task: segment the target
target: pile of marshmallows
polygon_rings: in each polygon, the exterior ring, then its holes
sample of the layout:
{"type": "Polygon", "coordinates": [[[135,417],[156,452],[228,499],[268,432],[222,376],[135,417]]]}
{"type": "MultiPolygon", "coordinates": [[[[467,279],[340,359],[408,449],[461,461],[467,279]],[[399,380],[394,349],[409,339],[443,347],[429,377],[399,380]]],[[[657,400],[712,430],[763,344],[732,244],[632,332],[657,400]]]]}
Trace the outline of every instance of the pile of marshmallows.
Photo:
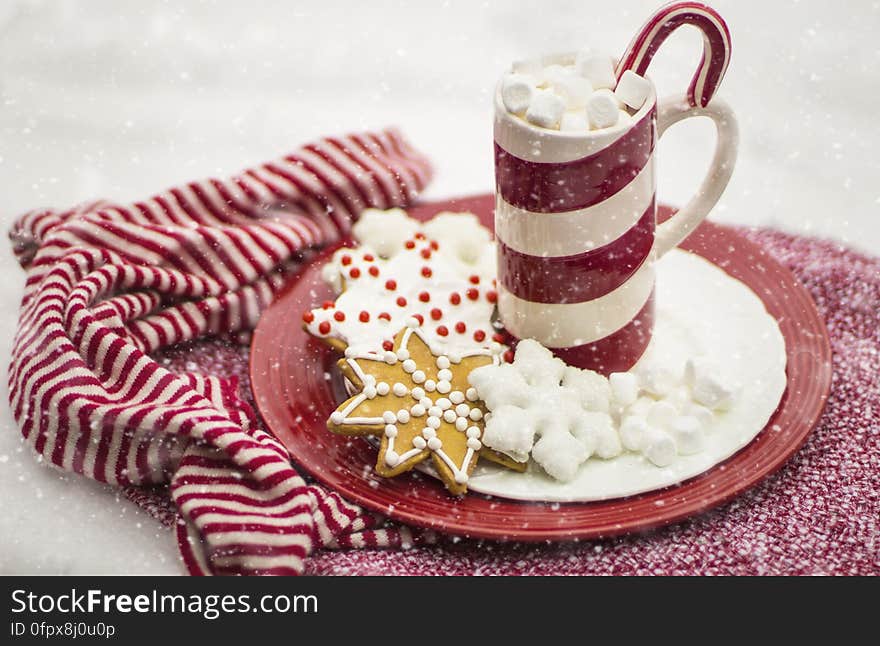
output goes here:
{"type": "Polygon", "coordinates": [[[613,400],[618,405],[619,435],[623,447],[631,451],[640,452],[658,467],[670,466],[678,455],[689,455],[701,452],[704,447],[704,433],[709,430],[716,413],[725,411],[731,407],[740,388],[722,376],[718,368],[706,360],[699,358],[686,361],[683,376],[667,369],[648,367],[636,372],[611,374],[609,379],[613,400]]]}
{"type": "Polygon", "coordinates": [[[626,108],[636,111],[642,107],[650,94],[650,82],[629,70],[617,81],[613,62],[610,57],[585,53],[577,54],[573,65],[550,64],[545,66],[539,61],[514,63],[513,72],[502,78],[501,97],[507,111],[535,125],[546,129],[575,132],[603,129],[626,124],[632,119],[626,108]]]}
{"type": "Polygon", "coordinates": [[[631,372],[612,374],[607,378],[597,373],[568,366],[535,340],[519,341],[512,363],[479,367],[470,372],[468,379],[487,408],[483,444],[520,462],[533,460],[550,476],[563,482],[575,479],[580,466],[593,456],[611,460],[627,450],[641,455],[658,467],[669,467],[678,457],[701,452],[716,415],[732,407],[739,387],[726,379],[716,367],[702,358],[689,360],[683,370],[674,371],[662,366],[642,366],[631,372]]]}

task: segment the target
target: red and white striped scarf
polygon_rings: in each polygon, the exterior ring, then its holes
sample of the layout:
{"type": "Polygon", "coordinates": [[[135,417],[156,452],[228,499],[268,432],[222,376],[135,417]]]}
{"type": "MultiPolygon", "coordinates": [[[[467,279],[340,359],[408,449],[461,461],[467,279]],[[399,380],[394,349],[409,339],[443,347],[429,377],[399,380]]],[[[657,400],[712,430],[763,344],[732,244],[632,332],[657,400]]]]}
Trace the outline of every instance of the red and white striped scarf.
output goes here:
{"type": "Polygon", "coordinates": [[[309,486],[291,466],[286,449],[254,425],[251,408],[238,397],[237,382],[194,374],[175,374],[148,356],[159,348],[207,336],[226,335],[241,341],[284,283],[295,273],[305,251],[339,239],[362,209],[409,205],[430,178],[430,165],[395,130],[323,139],[281,159],[252,168],[226,181],[211,179],[184,185],[127,206],[95,201],[67,211],[32,210],[17,221],[10,234],[19,261],[28,273],[9,373],[10,403],[25,440],[47,463],[119,486],[168,483],[179,513],[178,542],[186,567],[193,574],[297,574],[314,547],[396,546],[414,539],[405,528],[384,528],[381,520],[317,486],[309,486]]]}

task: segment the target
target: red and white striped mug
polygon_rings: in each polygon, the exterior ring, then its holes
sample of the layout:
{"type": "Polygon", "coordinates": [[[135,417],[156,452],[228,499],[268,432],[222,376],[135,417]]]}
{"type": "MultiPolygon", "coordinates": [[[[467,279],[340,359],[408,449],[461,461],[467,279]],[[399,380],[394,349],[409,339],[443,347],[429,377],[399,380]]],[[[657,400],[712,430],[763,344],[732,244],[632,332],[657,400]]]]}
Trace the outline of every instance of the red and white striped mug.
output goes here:
{"type": "MultiPolygon", "coordinates": [[[[501,321],[516,338],[535,338],[571,365],[607,373],[628,370],[640,359],[651,338],[654,314],[654,261],[677,245],[694,230],[714,206],[730,179],[736,157],[738,134],[735,118],[727,104],[716,98],[703,108],[684,96],[658,103],[653,85],[648,100],[626,125],[585,133],[540,129],[507,112],[498,87],[495,99],[496,238],[498,243],[498,304],[501,321]],[[716,150],[708,172],[697,194],[671,219],[657,226],[655,149],[659,137],[674,123],[697,115],[711,118],[717,127],[716,150]]],[[[574,55],[563,55],[549,62],[572,64],[574,55]]]]}

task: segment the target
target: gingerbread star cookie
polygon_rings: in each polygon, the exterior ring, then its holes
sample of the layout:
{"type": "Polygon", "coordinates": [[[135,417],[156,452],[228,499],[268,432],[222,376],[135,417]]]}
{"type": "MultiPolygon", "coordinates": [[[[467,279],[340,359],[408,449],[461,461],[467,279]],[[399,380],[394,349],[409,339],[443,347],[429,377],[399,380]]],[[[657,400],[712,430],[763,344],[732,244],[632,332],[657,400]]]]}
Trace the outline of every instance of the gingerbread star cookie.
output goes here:
{"type": "Polygon", "coordinates": [[[478,460],[483,446],[481,441],[486,410],[468,381],[468,374],[477,367],[500,364],[503,347],[496,343],[487,348],[473,348],[460,353],[447,352],[431,342],[418,319],[411,318],[405,327],[395,335],[392,348],[382,351],[364,351],[348,348],[338,365],[355,393],[332,413],[327,424],[330,431],[346,435],[381,437],[376,470],[381,476],[394,477],[409,470],[430,457],[435,469],[450,492],[459,495],[466,493],[468,479],[478,460]]]}

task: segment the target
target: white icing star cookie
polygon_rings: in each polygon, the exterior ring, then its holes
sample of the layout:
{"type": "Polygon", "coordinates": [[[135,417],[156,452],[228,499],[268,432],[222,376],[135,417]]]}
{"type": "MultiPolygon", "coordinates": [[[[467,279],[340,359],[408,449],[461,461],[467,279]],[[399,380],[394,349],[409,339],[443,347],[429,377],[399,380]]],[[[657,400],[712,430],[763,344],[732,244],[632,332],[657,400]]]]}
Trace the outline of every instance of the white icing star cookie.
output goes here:
{"type": "Polygon", "coordinates": [[[495,287],[495,250],[488,231],[480,225],[472,214],[441,213],[423,226],[407,217],[398,209],[389,212],[369,211],[364,213],[355,228],[363,243],[359,247],[339,249],[323,269],[323,276],[339,294],[336,300],[304,314],[303,321],[307,331],[341,349],[374,350],[391,346],[394,333],[412,316],[420,321],[422,332],[430,343],[452,350],[488,346],[493,340],[492,318],[497,298],[495,287]]]}

